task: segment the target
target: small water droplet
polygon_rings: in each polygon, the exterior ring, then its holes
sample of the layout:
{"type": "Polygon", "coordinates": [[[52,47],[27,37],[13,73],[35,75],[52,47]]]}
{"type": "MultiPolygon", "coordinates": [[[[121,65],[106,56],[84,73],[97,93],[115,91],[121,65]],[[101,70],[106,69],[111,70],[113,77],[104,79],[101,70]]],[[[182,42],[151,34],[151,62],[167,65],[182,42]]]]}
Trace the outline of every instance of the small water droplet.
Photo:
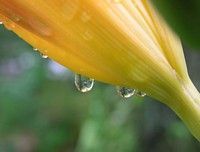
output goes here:
{"type": "Polygon", "coordinates": [[[85,40],[88,41],[92,39],[93,39],[93,37],[90,31],[88,30],[87,30],[82,34],[84,35],[82,35],[85,40]]]}
{"type": "Polygon", "coordinates": [[[122,0],[113,0],[117,3],[123,2],[122,1],[122,0]]]}
{"type": "Polygon", "coordinates": [[[116,87],[116,88],[118,95],[124,98],[128,98],[134,95],[135,94],[135,90],[133,89],[123,87],[119,86],[116,87]]]}
{"type": "Polygon", "coordinates": [[[38,51],[38,49],[37,48],[33,48],[34,51],[38,51]]]}
{"type": "Polygon", "coordinates": [[[49,57],[48,56],[42,53],[40,53],[41,58],[45,59],[49,57]]]}
{"type": "Polygon", "coordinates": [[[93,86],[94,82],[94,79],[90,78],[84,76],[79,74],[75,74],[75,85],[77,89],[81,92],[87,92],[91,90],[93,86]]]}
{"type": "Polygon", "coordinates": [[[80,9],[81,5],[81,1],[79,0],[68,0],[66,1],[60,2],[62,6],[61,5],[60,11],[61,15],[66,21],[70,21],[73,20],[80,9]]]}
{"type": "Polygon", "coordinates": [[[85,11],[81,14],[81,19],[84,23],[88,22],[91,18],[91,15],[89,10],[85,11]]]}
{"type": "Polygon", "coordinates": [[[15,22],[19,22],[20,20],[20,18],[18,16],[14,15],[12,15],[12,18],[15,22]]]}
{"type": "Polygon", "coordinates": [[[9,30],[13,30],[11,29],[15,28],[15,24],[11,21],[10,20],[6,20],[4,24],[4,26],[9,30]]]}
{"type": "Polygon", "coordinates": [[[136,92],[136,96],[141,97],[145,97],[147,94],[141,91],[137,90],[136,92]]]}

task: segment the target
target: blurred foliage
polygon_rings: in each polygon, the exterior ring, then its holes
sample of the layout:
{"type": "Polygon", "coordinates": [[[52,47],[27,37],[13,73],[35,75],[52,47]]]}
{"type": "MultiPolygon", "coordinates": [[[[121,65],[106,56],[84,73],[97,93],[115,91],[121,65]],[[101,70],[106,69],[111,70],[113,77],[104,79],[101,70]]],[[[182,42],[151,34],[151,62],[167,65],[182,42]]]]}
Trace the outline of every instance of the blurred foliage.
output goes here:
{"type": "MultiPolygon", "coordinates": [[[[94,88],[88,93],[81,93],[77,91],[74,85],[74,73],[59,65],[49,59],[41,59],[38,52],[34,51],[30,46],[10,31],[6,31],[2,24],[0,27],[0,114],[0,152],[170,152],[186,152],[190,151],[195,152],[199,152],[200,148],[200,144],[191,135],[183,124],[170,109],[148,97],[143,98],[133,97],[125,100],[121,98],[116,94],[115,87],[107,84],[96,82],[94,88]]],[[[200,56],[195,60],[191,59],[191,65],[198,62],[200,56]]]]}
{"type": "Polygon", "coordinates": [[[200,1],[198,0],[152,0],[155,5],[165,18],[172,27],[185,42],[192,47],[196,49],[200,50],[200,5],[200,1]]]}

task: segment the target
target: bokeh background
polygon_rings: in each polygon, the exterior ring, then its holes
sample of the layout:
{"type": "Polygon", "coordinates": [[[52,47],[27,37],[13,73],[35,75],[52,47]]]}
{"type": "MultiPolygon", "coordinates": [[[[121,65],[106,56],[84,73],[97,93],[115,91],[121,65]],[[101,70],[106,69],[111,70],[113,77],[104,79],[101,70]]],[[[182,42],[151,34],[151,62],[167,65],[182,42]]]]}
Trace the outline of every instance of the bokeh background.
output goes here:
{"type": "MultiPolygon", "coordinates": [[[[34,51],[32,47],[17,36],[12,32],[5,29],[3,25],[0,25],[0,152],[190,152],[200,152],[200,143],[192,136],[184,125],[176,115],[167,107],[149,97],[142,98],[134,97],[127,99],[120,98],[117,94],[114,86],[98,82],[95,82],[94,88],[88,93],[82,93],[78,92],[74,85],[74,73],[49,59],[42,59],[38,52],[34,51]]],[[[200,56],[199,52],[192,51],[185,47],[184,48],[188,67],[191,78],[196,86],[200,89],[200,65],[199,67],[200,56]]]]}

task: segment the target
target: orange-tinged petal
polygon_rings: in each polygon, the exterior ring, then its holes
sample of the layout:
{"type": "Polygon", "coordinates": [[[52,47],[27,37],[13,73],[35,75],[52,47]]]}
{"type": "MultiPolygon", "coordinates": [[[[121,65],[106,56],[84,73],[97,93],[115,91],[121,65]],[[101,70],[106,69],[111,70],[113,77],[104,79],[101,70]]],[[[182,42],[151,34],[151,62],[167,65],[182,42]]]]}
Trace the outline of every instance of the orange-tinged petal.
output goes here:
{"type": "Polygon", "coordinates": [[[59,0],[53,0],[49,1],[41,0],[0,0],[0,18],[8,29],[12,30],[29,43],[51,58],[77,73],[108,83],[120,86],[138,89],[145,92],[150,96],[163,102],[172,108],[186,124],[194,135],[200,140],[200,133],[198,132],[200,125],[200,99],[199,94],[191,82],[188,76],[180,40],[174,34],[166,24],[159,16],[151,5],[147,0],[59,0]],[[191,117],[187,116],[189,111],[191,117]]]}
{"type": "Polygon", "coordinates": [[[132,16],[128,14],[125,7],[119,3],[108,1],[94,1],[89,0],[82,2],[81,0],[71,1],[68,0],[52,1],[47,4],[45,0],[29,1],[16,0],[14,1],[8,0],[2,2],[0,5],[2,14],[4,15],[3,19],[6,26],[16,32],[20,36],[42,52],[51,58],[66,66],[76,72],[105,82],[123,86],[129,86],[141,89],[151,94],[148,90],[153,87],[159,87],[154,85],[158,80],[167,86],[168,84],[163,80],[174,76],[172,69],[165,57],[151,38],[140,25],[132,16]],[[158,71],[162,71],[163,75],[149,75],[149,73],[158,73],[158,71]],[[144,89],[142,85],[144,82],[146,84],[144,89]],[[157,62],[161,62],[158,67],[157,62]],[[131,62],[135,64],[130,64],[131,62]]]}

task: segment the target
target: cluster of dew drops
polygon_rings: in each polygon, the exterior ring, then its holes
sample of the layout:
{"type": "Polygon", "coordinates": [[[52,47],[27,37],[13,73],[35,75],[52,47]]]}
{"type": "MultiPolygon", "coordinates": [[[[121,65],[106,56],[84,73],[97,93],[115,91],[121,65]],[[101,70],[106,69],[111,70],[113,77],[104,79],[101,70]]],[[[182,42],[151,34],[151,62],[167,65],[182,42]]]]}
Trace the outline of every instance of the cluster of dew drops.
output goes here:
{"type": "MultiPolygon", "coordinates": [[[[79,74],[75,74],[75,85],[78,91],[85,93],[85,92],[89,92],[93,87],[94,83],[94,79],[86,77],[86,76],[79,74]]],[[[143,92],[140,91],[140,90],[128,88],[121,86],[116,86],[116,90],[119,96],[123,98],[128,98],[133,96],[134,95],[138,96],[139,97],[145,97],[147,94],[143,92]]],[[[49,57],[48,56],[42,53],[40,53],[41,58],[45,59],[49,57]]],[[[38,51],[38,49],[37,48],[33,48],[34,51],[38,51]]],[[[0,24],[3,24],[1,21],[0,24]]]]}
{"type": "MultiPolygon", "coordinates": [[[[81,92],[87,92],[91,90],[94,84],[94,79],[90,78],[87,77],[79,74],[75,74],[75,84],[77,89],[81,92]]],[[[134,89],[127,88],[119,86],[117,86],[116,89],[119,96],[123,98],[128,98],[134,95],[136,95],[140,97],[142,97],[146,96],[146,93],[144,93],[138,90],[134,89]]]]}
{"type": "MultiPolygon", "coordinates": [[[[75,85],[78,91],[85,93],[85,92],[89,92],[93,87],[94,83],[94,79],[86,77],[86,76],[79,74],[75,74],[75,85]]],[[[134,95],[138,96],[139,97],[145,97],[146,95],[147,94],[136,89],[133,89],[120,86],[116,86],[116,90],[119,96],[123,98],[128,98],[134,95]]],[[[48,56],[44,54],[40,53],[41,58],[45,59],[49,57],[48,56]]],[[[37,48],[33,48],[34,51],[38,51],[38,49],[37,48]]]]}
{"type": "MultiPolygon", "coordinates": [[[[94,84],[94,79],[86,77],[86,76],[79,74],[75,74],[75,85],[77,89],[81,92],[87,92],[91,90],[94,84]]],[[[116,86],[116,90],[119,96],[123,98],[128,98],[134,95],[136,95],[140,97],[142,97],[146,96],[146,93],[142,92],[138,90],[124,87],[120,86],[116,86]]]]}

